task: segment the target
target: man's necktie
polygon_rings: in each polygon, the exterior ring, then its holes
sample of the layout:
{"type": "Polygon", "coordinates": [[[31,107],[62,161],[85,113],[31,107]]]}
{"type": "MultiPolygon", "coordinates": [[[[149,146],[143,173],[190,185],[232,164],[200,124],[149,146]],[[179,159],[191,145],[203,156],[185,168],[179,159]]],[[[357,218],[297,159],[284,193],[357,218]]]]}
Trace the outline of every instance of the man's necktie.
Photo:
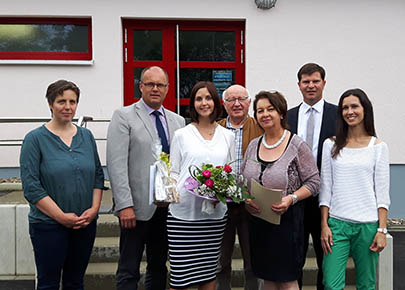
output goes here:
{"type": "Polygon", "coordinates": [[[307,122],[306,141],[309,146],[311,149],[312,151],[313,146],[314,128],[315,124],[314,119],[314,110],[312,107],[308,109],[309,113],[310,114],[307,122]]]}
{"type": "Polygon", "coordinates": [[[151,113],[155,116],[156,122],[156,127],[159,137],[161,141],[162,147],[162,151],[168,153],[169,153],[169,146],[168,141],[166,136],[165,131],[159,116],[160,116],[160,112],[156,111],[155,111],[151,113]]]}

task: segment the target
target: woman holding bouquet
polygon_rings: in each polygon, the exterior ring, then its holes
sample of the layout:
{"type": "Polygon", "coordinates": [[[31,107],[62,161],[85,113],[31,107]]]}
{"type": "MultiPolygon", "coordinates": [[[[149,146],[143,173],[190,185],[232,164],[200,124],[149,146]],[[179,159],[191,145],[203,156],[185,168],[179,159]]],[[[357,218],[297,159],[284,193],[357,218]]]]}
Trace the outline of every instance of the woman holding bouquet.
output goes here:
{"type": "Polygon", "coordinates": [[[168,229],[169,255],[171,273],[170,278],[171,289],[184,289],[198,285],[198,289],[205,290],[215,290],[216,271],[222,238],[226,223],[226,212],[227,208],[225,204],[206,200],[190,193],[184,187],[185,180],[190,176],[189,167],[193,165],[199,167],[203,164],[211,164],[215,166],[222,166],[234,159],[234,137],[233,133],[218,125],[215,120],[221,116],[221,104],[215,85],[210,82],[199,82],[192,88],[189,109],[192,123],[183,128],[176,131],[171,146],[171,174],[178,181],[177,189],[180,195],[180,202],[170,204],[167,225],[168,229]]]}
{"type": "MultiPolygon", "coordinates": [[[[241,171],[247,180],[250,188],[251,178],[268,188],[284,190],[281,202],[277,204],[267,204],[272,210],[281,216],[280,225],[275,225],[251,215],[250,241],[251,251],[251,260],[253,271],[257,277],[264,279],[264,289],[299,289],[297,280],[300,276],[304,242],[303,221],[304,206],[301,201],[318,192],[320,181],[317,167],[310,148],[301,138],[287,130],[287,103],[284,97],[278,92],[272,92],[262,91],[256,95],[254,102],[254,116],[265,132],[263,136],[253,139],[247,149],[241,171]]],[[[260,207],[251,200],[245,202],[247,210],[251,213],[260,213],[260,207]]]]}
{"type": "Polygon", "coordinates": [[[324,142],[322,161],[322,180],[319,200],[321,209],[321,242],[325,254],[323,262],[324,280],[325,289],[343,289],[345,285],[345,272],[347,260],[350,252],[354,260],[356,272],[356,289],[375,289],[376,269],[379,254],[386,245],[386,233],[387,212],[390,204],[389,189],[389,158],[387,144],[376,138],[372,105],[365,92],[360,89],[352,89],[343,93],[339,101],[336,138],[328,139],[324,142]]]}

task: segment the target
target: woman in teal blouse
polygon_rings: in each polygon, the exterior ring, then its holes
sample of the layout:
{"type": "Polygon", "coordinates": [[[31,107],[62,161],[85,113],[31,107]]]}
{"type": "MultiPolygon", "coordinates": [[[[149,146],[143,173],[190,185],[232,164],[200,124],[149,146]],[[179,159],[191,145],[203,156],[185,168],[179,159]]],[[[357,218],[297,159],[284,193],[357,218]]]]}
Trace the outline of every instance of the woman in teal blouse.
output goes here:
{"type": "Polygon", "coordinates": [[[29,222],[29,231],[34,250],[37,273],[37,289],[59,289],[61,273],[63,289],[83,289],[83,279],[88,263],[94,242],[96,231],[96,220],[102,197],[102,191],[104,187],[104,177],[93,135],[89,130],[77,126],[72,123],[80,96],[80,90],[74,83],[64,80],[60,80],[48,86],[46,96],[52,115],[51,121],[27,134],[22,145],[20,159],[21,176],[24,194],[30,205],[29,222]]]}

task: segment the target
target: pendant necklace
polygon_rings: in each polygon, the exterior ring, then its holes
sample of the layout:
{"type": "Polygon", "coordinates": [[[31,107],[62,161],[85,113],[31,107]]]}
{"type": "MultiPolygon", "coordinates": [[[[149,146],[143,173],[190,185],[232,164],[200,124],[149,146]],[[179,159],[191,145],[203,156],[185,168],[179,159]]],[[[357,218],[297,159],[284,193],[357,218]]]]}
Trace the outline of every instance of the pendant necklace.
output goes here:
{"type": "Polygon", "coordinates": [[[213,136],[215,132],[216,128],[219,125],[215,125],[212,130],[212,128],[209,128],[209,132],[207,129],[207,131],[203,130],[202,129],[200,126],[196,125],[196,127],[200,133],[200,134],[204,133],[208,135],[209,136],[213,136]]]}
{"type": "Polygon", "coordinates": [[[287,134],[287,130],[285,128],[283,134],[281,137],[277,142],[271,145],[268,145],[265,140],[266,139],[266,135],[265,133],[262,140],[262,144],[263,144],[265,148],[270,149],[272,149],[278,147],[284,140],[287,134]]]}

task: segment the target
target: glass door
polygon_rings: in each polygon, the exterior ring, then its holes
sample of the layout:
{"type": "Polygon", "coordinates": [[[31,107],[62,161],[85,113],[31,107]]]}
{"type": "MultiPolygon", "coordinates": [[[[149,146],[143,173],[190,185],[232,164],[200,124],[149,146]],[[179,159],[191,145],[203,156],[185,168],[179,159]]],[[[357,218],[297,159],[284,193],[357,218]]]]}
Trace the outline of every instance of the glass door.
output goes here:
{"type": "Polygon", "coordinates": [[[199,81],[212,81],[216,86],[220,95],[225,88],[234,83],[245,85],[244,44],[244,22],[178,21],[165,21],[123,20],[124,36],[124,104],[128,105],[140,99],[139,82],[140,73],[144,67],[155,65],[162,66],[169,74],[169,91],[164,103],[165,108],[178,112],[186,118],[188,115],[189,94],[194,84],[199,81]],[[177,47],[179,47],[179,60],[177,60],[177,47]],[[176,36],[176,26],[179,32],[176,36]],[[177,95],[177,86],[179,90],[177,95]]]}

